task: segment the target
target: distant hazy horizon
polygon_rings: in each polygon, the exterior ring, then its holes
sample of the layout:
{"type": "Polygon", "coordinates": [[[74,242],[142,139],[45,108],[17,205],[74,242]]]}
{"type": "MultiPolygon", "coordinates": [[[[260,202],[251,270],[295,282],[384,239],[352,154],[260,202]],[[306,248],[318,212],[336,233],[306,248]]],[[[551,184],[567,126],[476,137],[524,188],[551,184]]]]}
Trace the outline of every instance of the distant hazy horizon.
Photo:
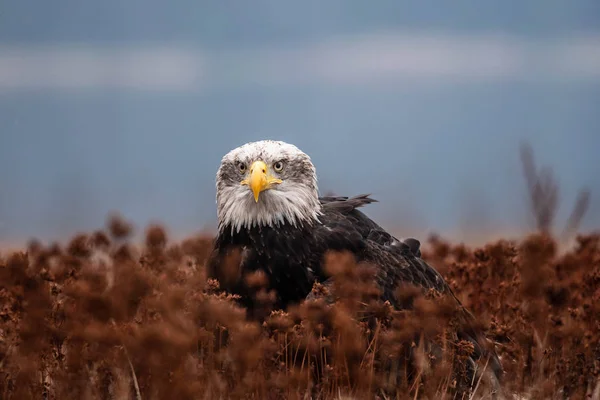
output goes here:
{"type": "Polygon", "coordinates": [[[49,240],[103,227],[109,212],[118,211],[142,229],[152,221],[162,222],[177,236],[215,227],[214,179],[221,157],[232,148],[252,140],[271,138],[292,142],[310,155],[317,167],[321,191],[349,195],[370,193],[380,201],[364,210],[384,226],[397,232],[437,232],[458,238],[503,232],[521,232],[531,227],[525,186],[519,159],[519,144],[525,140],[532,144],[538,165],[552,166],[562,189],[557,222],[562,228],[580,188],[591,189],[591,204],[582,228],[587,230],[600,228],[600,178],[597,159],[600,143],[600,3],[590,0],[573,2],[517,1],[400,2],[387,0],[368,5],[357,0],[300,3],[258,0],[250,5],[194,2],[187,0],[169,2],[108,0],[100,3],[59,0],[50,3],[25,0],[3,4],[0,23],[0,243],[22,242],[32,237],[49,240]]]}

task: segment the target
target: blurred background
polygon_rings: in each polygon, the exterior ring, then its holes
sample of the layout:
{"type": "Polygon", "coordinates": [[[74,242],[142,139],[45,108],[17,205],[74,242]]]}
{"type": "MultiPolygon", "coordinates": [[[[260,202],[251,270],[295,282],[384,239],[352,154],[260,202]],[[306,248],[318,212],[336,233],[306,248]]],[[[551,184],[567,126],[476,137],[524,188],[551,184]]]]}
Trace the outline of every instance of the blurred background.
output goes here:
{"type": "Polygon", "coordinates": [[[268,138],[290,141],[312,156],[319,175],[321,192],[348,195],[370,192],[380,201],[364,211],[398,234],[421,235],[436,231],[457,240],[469,240],[531,229],[527,193],[519,159],[519,145],[524,139],[532,145],[538,163],[553,166],[560,185],[559,221],[566,220],[581,186],[591,188],[591,203],[582,228],[593,229],[600,225],[600,171],[597,159],[600,147],[600,3],[596,0],[562,1],[547,0],[363,1],[358,0],[244,1],[67,0],[3,1],[0,8],[0,243],[14,243],[34,237],[45,240],[66,238],[76,232],[100,228],[111,211],[118,211],[142,229],[148,222],[164,222],[175,237],[215,228],[214,178],[222,155],[247,141],[268,138]]]}

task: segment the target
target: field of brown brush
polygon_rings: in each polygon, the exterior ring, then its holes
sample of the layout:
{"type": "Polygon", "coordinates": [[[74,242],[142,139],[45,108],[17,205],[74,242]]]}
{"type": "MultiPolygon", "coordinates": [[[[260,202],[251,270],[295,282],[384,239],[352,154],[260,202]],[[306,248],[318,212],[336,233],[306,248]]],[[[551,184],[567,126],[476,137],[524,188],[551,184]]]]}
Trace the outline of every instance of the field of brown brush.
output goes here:
{"type": "MultiPolygon", "coordinates": [[[[201,237],[170,244],[162,228],[149,227],[145,245],[137,249],[127,241],[128,227],[115,219],[106,230],[75,237],[66,247],[31,244],[27,251],[1,255],[0,267],[0,395],[2,399],[140,398],[145,399],[180,398],[338,398],[343,395],[359,398],[442,398],[443,392],[453,392],[449,369],[456,364],[423,365],[421,373],[409,380],[400,380],[383,365],[398,352],[399,343],[432,323],[437,326],[435,306],[418,301],[410,316],[380,307],[379,322],[375,327],[359,322],[349,304],[327,306],[315,299],[285,313],[275,311],[262,323],[248,320],[232,299],[215,292],[217,282],[206,280],[203,265],[211,249],[211,238],[201,237]]],[[[575,248],[558,255],[555,241],[545,234],[534,234],[518,242],[499,241],[474,250],[432,238],[423,257],[437,267],[463,302],[477,316],[494,342],[506,372],[503,383],[506,393],[517,393],[530,398],[598,398],[600,389],[600,235],[579,236],[575,248]]],[[[328,262],[342,268],[354,268],[346,257],[337,254],[328,262]]]]}
{"type": "MultiPolygon", "coordinates": [[[[413,307],[400,311],[374,299],[370,277],[345,254],[332,254],[327,260],[327,268],[336,278],[337,302],[327,305],[318,296],[284,312],[268,308],[274,294],[264,288],[264,277],[257,273],[246,278],[263,307],[258,319],[249,319],[233,298],[219,291],[218,282],[206,278],[205,265],[212,249],[212,237],[194,237],[178,242],[171,242],[161,226],[148,226],[143,246],[132,243],[131,228],[123,219],[114,217],[102,231],[78,235],[65,245],[43,245],[33,240],[23,251],[0,253],[0,399],[284,399],[385,398],[410,399],[491,398],[485,378],[472,383],[474,393],[460,393],[462,370],[473,345],[453,341],[446,335],[451,319],[447,304],[407,288],[400,296],[413,307]],[[413,340],[417,337],[437,337],[444,351],[441,358],[413,340]]],[[[539,231],[517,241],[500,240],[475,249],[431,237],[423,250],[423,258],[436,267],[493,342],[504,367],[502,390],[505,398],[540,399],[600,399],[600,233],[577,236],[576,243],[566,251],[558,251],[558,240],[549,233],[557,202],[556,185],[548,174],[536,174],[530,154],[524,153],[524,166],[539,231]]],[[[573,233],[585,212],[588,195],[582,195],[566,229],[573,233]]],[[[314,294],[328,290],[316,284],[314,294]]]]}

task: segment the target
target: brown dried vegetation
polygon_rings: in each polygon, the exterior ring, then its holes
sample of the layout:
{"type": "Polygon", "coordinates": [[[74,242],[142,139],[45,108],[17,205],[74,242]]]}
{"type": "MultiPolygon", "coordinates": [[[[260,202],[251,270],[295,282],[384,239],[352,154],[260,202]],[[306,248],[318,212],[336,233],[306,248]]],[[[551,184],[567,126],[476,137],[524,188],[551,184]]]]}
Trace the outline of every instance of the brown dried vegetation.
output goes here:
{"type": "MultiPolygon", "coordinates": [[[[258,399],[303,398],[450,398],[459,393],[461,370],[465,368],[464,360],[473,349],[471,343],[453,340],[447,329],[452,322],[453,307],[442,299],[424,295],[412,288],[399,288],[398,296],[411,310],[398,311],[378,300],[369,266],[356,265],[347,254],[331,254],[327,260],[328,271],[336,278],[333,286],[315,285],[311,299],[286,311],[270,309],[274,294],[264,290],[265,277],[258,273],[246,277],[246,282],[263,307],[251,320],[230,295],[219,294],[219,283],[205,278],[205,262],[211,250],[212,238],[198,237],[174,244],[159,225],[147,228],[145,244],[138,249],[130,242],[131,226],[117,217],[111,217],[106,230],[74,237],[66,246],[31,243],[26,251],[0,255],[0,399],[163,399],[254,398],[258,399]],[[442,353],[424,347],[419,337],[436,337],[442,353]],[[325,300],[333,295],[338,300],[331,304],[325,300]]],[[[533,189],[540,231],[518,242],[503,240],[475,249],[432,238],[422,256],[439,269],[464,305],[471,310],[495,344],[505,370],[503,390],[506,397],[600,399],[600,234],[580,235],[574,248],[560,255],[551,233],[547,209],[556,203],[552,190],[533,189]]],[[[480,398],[488,393],[483,379],[469,398],[480,398]]],[[[556,187],[552,180],[539,185],[532,168],[530,178],[533,186],[556,187]]],[[[233,257],[231,274],[238,274],[233,257]]]]}

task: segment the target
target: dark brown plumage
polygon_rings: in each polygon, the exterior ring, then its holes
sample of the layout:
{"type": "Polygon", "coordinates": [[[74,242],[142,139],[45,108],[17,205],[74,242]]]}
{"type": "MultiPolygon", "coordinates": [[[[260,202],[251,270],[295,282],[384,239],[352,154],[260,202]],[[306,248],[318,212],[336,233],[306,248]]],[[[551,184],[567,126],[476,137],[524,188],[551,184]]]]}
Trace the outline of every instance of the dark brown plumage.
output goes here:
{"type": "Polygon", "coordinates": [[[284,308],[303,300],[310,294],[314,282],[330,283],[323,267],[324,256],[329,251],[348,251],[354,255],[357,261],[371,264],[376,267],[376,283],[381,293],[381,299],[389,302],[397,309],[404,307],[397,299],[395,293],[400,285],[409,284],[426,290],[432,289],[439,293],[451,296],[459,308],[463,327],[457,333],[457,339],[467,340],[475,345],[474,360],[483,356],[490,357],[489,365],[498,379],[502,373],[500,362],[494,351],[486,348],[484,335],[473,326],[474,318],[461,304],[441,275],[432,267],[420,258],[419,241],[410,238],[406,243],[395,238],[357,208],[376,201],[365,194],[354,197],[321,197],[322,213],[318,223],[295,226],[287,224],[271,227],[257,226],[234,233],[226,227],[216,238],[214,252],[209,265],[209,275],[222,281],[221,264],[228,253],[235,249],[242,251],[240,278],[224,287],[227,291],[241,295],[241,303],[252,309],[253,301],[241,276],[246,273],[261,270],[267,275],[269,288],[277,291],[276,307],[284,308]]]}

